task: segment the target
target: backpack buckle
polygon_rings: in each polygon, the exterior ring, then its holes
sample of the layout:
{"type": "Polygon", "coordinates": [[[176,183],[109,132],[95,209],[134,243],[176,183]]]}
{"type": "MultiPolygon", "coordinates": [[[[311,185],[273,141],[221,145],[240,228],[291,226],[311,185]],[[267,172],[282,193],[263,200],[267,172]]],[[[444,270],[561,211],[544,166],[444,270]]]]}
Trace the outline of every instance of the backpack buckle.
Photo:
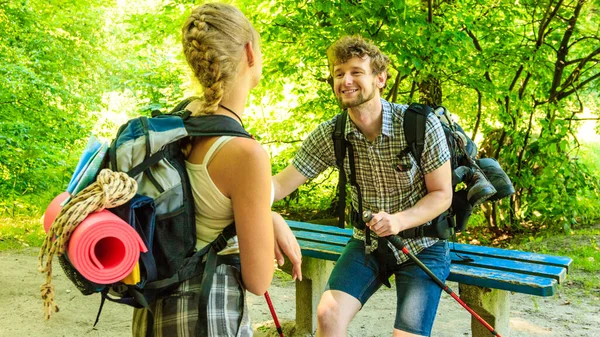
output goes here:
{"type": "Polygon", "coordinates": [[[216,250],[214,251],[219,252],[224,249],[227,245],[227,240],[222,233],[217,236],[217,237],[211,244],[211,246],[216,250]]]}

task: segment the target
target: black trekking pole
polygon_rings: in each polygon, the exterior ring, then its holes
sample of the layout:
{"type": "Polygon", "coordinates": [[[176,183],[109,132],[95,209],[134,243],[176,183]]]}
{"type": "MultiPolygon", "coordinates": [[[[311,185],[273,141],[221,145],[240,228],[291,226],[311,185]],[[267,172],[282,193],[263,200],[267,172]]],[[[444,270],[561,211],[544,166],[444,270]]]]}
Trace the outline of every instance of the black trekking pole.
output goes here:
{"type": "Polygon", "coordinates": [[[265,298],[269,307],[271,314],[274,320],[274,323],[278,332],[280,337],[284,337],[283,331],[281,326],[279,322],[275,311],[270,297],[268,291],[264,293],[265,298]]]}
{"type": "MultiPolygon", "coordinates": [[[[493,334],[491,335],[502,337],[494,329],[491,325],[490,325],[456,295],[451,288],[450,288],[434,274],[413,254],[407,249],[402,240],[398,235],[390,235],[384,238],[406,255],[416,264],[437,284],[447,293],[453,298],[484,326],[493,334]]],[[[368,210],[363,212],[362,218],[365,223],[369,222],[373,217],[372,212],[368,210]]]]}

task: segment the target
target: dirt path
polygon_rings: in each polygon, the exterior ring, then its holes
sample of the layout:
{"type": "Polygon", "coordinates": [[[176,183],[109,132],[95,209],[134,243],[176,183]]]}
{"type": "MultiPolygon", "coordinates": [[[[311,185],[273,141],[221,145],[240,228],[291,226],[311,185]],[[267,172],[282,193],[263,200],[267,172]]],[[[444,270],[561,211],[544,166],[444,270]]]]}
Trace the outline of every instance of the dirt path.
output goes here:
{"type": "MultiPolygon", "coordinates": [[[[48,321],[43,321],[41,300],[38,293],[45,276],[37,272],[37,249],[30,248],[25,250],[0,252],[0,336],[73,337],[87,336],[120,337],[130,336],[131,308],[111,303],[106,304],[97,328],[92,328],[100,300],[99,295],[83,296],[68,281],[56,263],[54,282],[57,296],[56,300],[61,310],[48,321]]],[[[575,295],[559,294],[551,298],[545,298],[516,294],[511,295],[511,337],[533,337],[560,336],[580,337],[589,336],[600,336],[600,300],[597,294],[586,294],[569,291],[575,295]]],[[[386,289],[378,292],[358,315],[350,327],[349,336],[391,336],[395,306],[395,290],[386,289]]],[[[447,295],[443,294],[432,336],[445,337],[470,336],[470,318],[468,313],[447,295]]],[[[295,299],[294,284],[287,277],[283,279],[277,279],[269,291],[279,318],[287,327],[293,319],[295,312],[295,299]]],[[[263,297],[249,295],[248,301],[257,336],[275,335],[270,327],[273,322],[263,297]]],[[[448,283],[455,291],[458,284],[448,283]]]]}

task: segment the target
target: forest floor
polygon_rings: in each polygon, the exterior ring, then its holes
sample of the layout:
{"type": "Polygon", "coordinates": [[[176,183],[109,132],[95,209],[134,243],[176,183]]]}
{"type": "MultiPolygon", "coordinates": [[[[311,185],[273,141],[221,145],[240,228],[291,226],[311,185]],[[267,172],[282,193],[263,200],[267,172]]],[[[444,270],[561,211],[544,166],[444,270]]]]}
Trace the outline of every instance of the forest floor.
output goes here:
{"type": "MultiPolygon", "coordinates": [[[[53,280],[56,292],[56,300],[61,310],[45,321],[42,314],[42,302],[39,296],[39,286],[44,282],[44,275],[36,271],[38,247],[0,252],[1,275],[0,280],[0,336],[73,337],[87,336],[122,337],[131,335],[131,308],[107,302],[97,327],[92,328],[100,301],[100,295],[82,296],[66,278],[56,262],[53,280]]],[[[558,295],[546,298],[511,293],[511,314],[510,324],[512,337],[530,337],[562,336],[580,337],[600,335],[600,297],[599,291],[584,291],[571,281],[559,287],[558,295]]],[[[375,294],[353,321],[348,332],[350,336],[391,336],[395,306],[395,290],[384,288],[375,294]]],[[[470,318],[468,312],[443,292],[432,335],[442,337],[470,336],[470,318]]],[[[277,273],[269,292],[278,316],[287,332],[292,328],[295,311],[295,298],[294,283],[287,274],[277,273]]],[[[263,297],[248,294],[248,301],[256,336],[277,336],[268,307],[263,297]]],[[[458,284],[449,282],[450,287],[457,292],[458,284]]]]}

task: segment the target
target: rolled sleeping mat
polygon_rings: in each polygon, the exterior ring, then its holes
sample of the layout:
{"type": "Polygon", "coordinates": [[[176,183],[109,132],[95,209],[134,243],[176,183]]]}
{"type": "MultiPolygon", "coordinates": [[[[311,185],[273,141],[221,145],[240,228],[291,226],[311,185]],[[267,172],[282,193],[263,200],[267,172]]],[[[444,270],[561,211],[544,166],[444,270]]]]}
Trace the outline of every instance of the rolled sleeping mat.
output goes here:
{"type": "Polygon", "coordinates": [[[147,248],[138,234],[131,226],[107,209],[91,214],[82,221],[73,232],[67,246],[67,255],[73,266],[84,277],[90,281],[99,284],[111,284],[124,279],[133,271],[140,257],[140,252],[147,252],[147,248]]]}
{"type": "Polygon", "coordinates": [[[44,228],[46,233],[48,232],[53,222],[59,213],[63,206],[62,203],[66,200],[70,198],[70,194],[67,192],[63,192],[57,196],[51,201],[46,210],[44,214],[43,223],[44,228]]]}

